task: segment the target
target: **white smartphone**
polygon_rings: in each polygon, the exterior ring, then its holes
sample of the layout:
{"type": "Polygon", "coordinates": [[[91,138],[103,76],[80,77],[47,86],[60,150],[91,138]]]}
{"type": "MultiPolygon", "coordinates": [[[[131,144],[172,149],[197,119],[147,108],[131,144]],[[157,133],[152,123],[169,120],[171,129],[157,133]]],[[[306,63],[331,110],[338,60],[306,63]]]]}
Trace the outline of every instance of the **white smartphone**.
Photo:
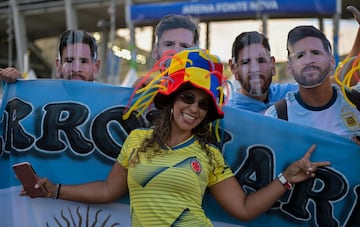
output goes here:
{"type": "Polygon", "coordinates": [[[42,197],[46,195],[46,191],[44,187],[36,188],[38,189],[34,188],[34,187],[38,180],[36,173],[29,162],[22,162],[20,163],[14,164],[12,167],[17,177],[20,181],[23,186],[24,191],[26,191],[27,195],[28,195],[33,198],[36,197],[42,197]]]}

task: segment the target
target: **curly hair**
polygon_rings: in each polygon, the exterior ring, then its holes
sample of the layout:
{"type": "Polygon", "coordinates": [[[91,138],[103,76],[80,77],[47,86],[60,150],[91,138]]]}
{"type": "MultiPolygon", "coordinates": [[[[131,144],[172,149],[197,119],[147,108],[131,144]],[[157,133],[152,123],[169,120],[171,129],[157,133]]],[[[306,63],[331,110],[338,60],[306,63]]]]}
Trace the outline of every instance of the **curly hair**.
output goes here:
{"type": "MultiPolygon", "coordinates": [[[[139,152],[144,152],[146,158],[150,159],[165,152],[163,148],[166,147],[166,142],[170,137],[171,133],[172,110],[174,103],[174,99],[170,103],[162,108],[159,116],[154,122],[154,130],[149,138],[145,138],[143,142],[139,148],[134,150],[131,155],[129,160],[131,167],[139,163],[139,152]]],[[[215,143],[215,140],[212,134],[211,127],[211,123],[207,115],[204,120],[197,126],[192,130],[193,136],[197,139],[200,144],[202,149],[205,152],[209,159],[209,163],[212,164],[213,159],[213,155],[209,148],[209,144],[215,143]]]]}

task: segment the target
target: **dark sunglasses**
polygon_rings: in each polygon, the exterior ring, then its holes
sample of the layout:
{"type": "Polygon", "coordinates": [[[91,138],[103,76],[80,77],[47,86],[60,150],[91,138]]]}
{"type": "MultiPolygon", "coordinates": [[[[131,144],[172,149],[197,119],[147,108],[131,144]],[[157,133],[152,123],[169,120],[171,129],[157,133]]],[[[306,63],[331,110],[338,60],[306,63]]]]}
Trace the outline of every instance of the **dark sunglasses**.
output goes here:
{"type": "Polygon", "coordinates": [[[180,94],[179,97],[181,101],[187,104],[191,104],[189,105],[196,103],[194,102],[198,102],[198,107],[203,110],[208,111],[209,107],[209,102],[207,100],[203,100],[197,101],[195,97],[191,94],[180,94]]]}

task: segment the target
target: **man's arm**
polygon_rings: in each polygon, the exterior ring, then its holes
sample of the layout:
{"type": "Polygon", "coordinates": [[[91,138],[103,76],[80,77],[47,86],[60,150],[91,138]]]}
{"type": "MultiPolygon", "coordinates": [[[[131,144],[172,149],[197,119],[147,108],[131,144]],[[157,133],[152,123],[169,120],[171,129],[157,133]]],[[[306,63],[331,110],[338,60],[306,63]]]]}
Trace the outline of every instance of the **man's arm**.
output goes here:
{"type": "MultiPolygon", "coordinates": [[[[352,48],[349,53],[346,57],[345,59],[346,59],[357,56],[360,54],[360,13],[356,7],[352,6],[348,6],[347,9],[348,10],[353,14],[355,20],[358,22],[359,26],[358,28],[356,37],[353,44],[352,48]]],[[[351,68],[352,67],[347,67],[345,68],[346,72],[342,72],[343,69],[340,69],[338,73],[339,75],[341,74],[346,75],[351,68]]],[[[350,84],[350,86],[353,86],[357,84],[357,78],[354,77],[354,75],[351,79],[350,84]]],[[[335,77],[333,76],[332,75],[331,80],[334,84],[335,83],[339,84],[335,77]]],[[[359,72],[354,72],[357,73],[359,72]]]]}
{"type": "Polygon", "coordinates": [[[354,18],[358,23],[359,25],[356,37],[351,50],[350,49],[350,53],[346,56],[348,57],[350,57],[357,56],[359,54],[360,50],[360,13],[357,8],[356,8],[353,6],[348,6],[347,9],[348,10],[353,14],[354,18]]]}

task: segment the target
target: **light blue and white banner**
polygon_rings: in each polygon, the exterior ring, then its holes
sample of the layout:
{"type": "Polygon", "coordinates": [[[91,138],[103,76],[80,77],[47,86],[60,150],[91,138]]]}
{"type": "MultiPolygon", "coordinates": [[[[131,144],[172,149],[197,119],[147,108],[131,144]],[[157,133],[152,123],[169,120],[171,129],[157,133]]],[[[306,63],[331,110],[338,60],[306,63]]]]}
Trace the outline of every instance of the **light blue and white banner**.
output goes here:
{"type": "MultiPolygon", "coordinates": [[[[55,183],[73,184],[105,179],[121,149],[123,142],[131,130],[138,127],[147,127],[146,115],[138,119],[133,115],[126,121],[122,120],[121,115],[129,99],[132,89],[104,84],[75,81],[49,80],[24,80],[11,84],[5,84],[1,109],[0,136],[1,151],[0,156],[0,214],[1,226],[23,227],[44,226],[97,226],[130,226],[130,215],[127,196],[110,204],[89,204],[41,198],[18,197],[22,187],[11,169],[12,164],[24,161],[30,162],[39,176],[46,177],[55,183]]],[[[240,110],[225,108],[225,117],[221,123],[221,131],[224,141],[220,147],[225,158],[245,190],[249,193],[269,183],[291,162],[300,158],[313,143],[318,145],[312,156],[313,161],[330,161],[332,166],[319,169],[316,178],[297,185],[280,199],[270,210],[253,221],[247,222],[236,220],[230,216],[207,194],[204,199],[204,208],[216,226],[360,226],[360,164],[360,147],[351,141],[330,133],[295,125],[287,122],[240,110]]]]}

